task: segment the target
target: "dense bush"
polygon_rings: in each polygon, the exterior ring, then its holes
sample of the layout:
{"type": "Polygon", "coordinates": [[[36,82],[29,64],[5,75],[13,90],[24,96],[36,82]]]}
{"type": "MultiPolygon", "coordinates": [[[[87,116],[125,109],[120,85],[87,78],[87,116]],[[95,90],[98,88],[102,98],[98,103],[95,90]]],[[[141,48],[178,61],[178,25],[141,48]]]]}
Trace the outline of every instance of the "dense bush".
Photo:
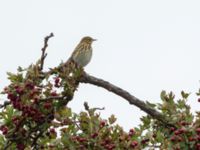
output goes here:
{"type": "MultiPolygon", "coordinates": [[[[159,119],[149,114],[141,118],[141,124],[137,127],[133,128],[126,132],[120,125],[116,124],[116,118],[113,114],[107,119],[101,118],[100,113],[104,109],[100,108],[90,108],[86,101],[84,104],[85,111],[78,114],[73,112],[73,108],[67,106],[68,102],[73,99],[73,95],[79,84],[79,79],[85,72],[76,66],[71,64],[66,67],[64,63],[48,72],[42,72],[42,67],[44,59],[40,59],[36,64],[24,69],[19,66],[17,74],[8,73],[9,85],[5,87],[1,94],[5,95],[7,99],[1,107],[0,117],[1,123],[0,128],[1,132],[0,137],[0,149],[18,150],[41,149],[58,150],[62,149],[67,150],[111,150],[144,149],[172,149],[176,150],[191,149],[200,149],[200,111],[195,115],[191,113],[190,107],[187,103],[189,93],[181,92],[182,97],[176,100],[175,95],[171,92],[167,94],[164,90],[161,93],[161,104],[144,103],[147,107],[157,110],[160,114],[170,122],[166,124],[159,119]]],[[[198,97],[200,92],[197,92],[198,97]]]]}

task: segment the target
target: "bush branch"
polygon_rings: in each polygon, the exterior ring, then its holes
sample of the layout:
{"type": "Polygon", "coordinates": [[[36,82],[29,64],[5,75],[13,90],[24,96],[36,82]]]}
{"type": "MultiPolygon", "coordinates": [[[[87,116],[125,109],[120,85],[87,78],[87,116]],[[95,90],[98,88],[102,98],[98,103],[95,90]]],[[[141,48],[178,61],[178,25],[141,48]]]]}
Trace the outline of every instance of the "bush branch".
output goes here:
{"type": "Polygon", "coordinates": [[[175,127],[173,126],[175,125],[170,124],[168,120],[160,113],[153,108],[149,106],[143,101],[130,94],[130,93],[108,82],[90,75],[84,72],[82,76],[79,81],[83,83],[86,83],[93,84],[93,85],[101,87],[123,98],[129,102],[129,103],[138,107],[145,112],[155,119],[156,119],[162,122],[164,125],[172,127],[171,126],[175,127]]]}
{"type": "Polygon", "coordinates": [[[4,101],[4,103],[2,104],[0,104],[0,109],[4,108],[8,105],[10,105],[10,101],[4,101]]]}
{"type": "Polygon", "coordinates": [[[47,55],[46,51],[45,53],[47,46],[48,48],[48,40],[55,35],[53,33],[49,33],[51,34],[47,36],[44,38],[44,45],[42,49],[41,48],[42,52],[42,53],[40,61],[40,71],[43,70],[44,62],[45,59],[47,55]]]}

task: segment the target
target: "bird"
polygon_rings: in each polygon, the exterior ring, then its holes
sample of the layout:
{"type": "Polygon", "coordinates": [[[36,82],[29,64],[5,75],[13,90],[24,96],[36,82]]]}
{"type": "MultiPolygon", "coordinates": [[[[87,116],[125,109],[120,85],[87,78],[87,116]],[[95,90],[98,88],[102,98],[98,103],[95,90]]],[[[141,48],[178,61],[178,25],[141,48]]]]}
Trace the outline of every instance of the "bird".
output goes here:
{"type": "Polygon", "coordinates": [[[76,63],[79,67],[85,67],[91,60],[93,51],[92,47],[92,43],[97,40],[89,36],[84,36],[86,37],[83,37],[79,43],[75,48],[70,58],[70,60],[71,60],[76,63]]]}

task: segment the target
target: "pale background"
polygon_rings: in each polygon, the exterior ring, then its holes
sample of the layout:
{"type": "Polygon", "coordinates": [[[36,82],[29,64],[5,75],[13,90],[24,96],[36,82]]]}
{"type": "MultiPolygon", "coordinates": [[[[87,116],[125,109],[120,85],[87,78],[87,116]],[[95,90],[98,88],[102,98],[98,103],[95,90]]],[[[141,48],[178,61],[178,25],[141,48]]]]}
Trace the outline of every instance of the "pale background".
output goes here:
{"type": "MultiPolygon", "coordinates": [[[[1,89],[8,84],[6,71],[15,72],[18,66],[25,67],[39,58],[41,53],[40,49],[43,45],[43,38],[52,31],[56,36],[49,41],[48,56],[45,63],[45,69],[56,66],[62,61],[67,59],[76,45],[83,36],[89,35],[99,40],[93,44],[94,54],[91,62],[85,69],[89,74],[102,78],[127,90],[135,96],[143,100],[147,100],[155,103],[160,101],[160,94],[161,90],[174,91],[178,98],[182,89],[191,93],[190,102],[193,111],[198,110],[200,105],[197,101],[195,93],[200,86],[199,80],[200,74],[200,1],[170,0],[166,1],[162,0],[85,0],[53,0],[19,0],[15,1],[7,0],[6,1],[0,0],[0,50],[1,54],[0,59],[0,87],[1,89]]],[[[75,112],[83,111],[83,102],[86,101],[93,107],[105,107],[106,111],[102,111],[102,117],[105,118],[113,114],[117,116],[119,124],[127,130],[132,127],[137,126],[140,121],[139,119],[144,113],[134,106],[129,105],[125,100],[100,88],[89,85],[82,84],[76,93],[74,100],[69,104],[75,112]]]]}

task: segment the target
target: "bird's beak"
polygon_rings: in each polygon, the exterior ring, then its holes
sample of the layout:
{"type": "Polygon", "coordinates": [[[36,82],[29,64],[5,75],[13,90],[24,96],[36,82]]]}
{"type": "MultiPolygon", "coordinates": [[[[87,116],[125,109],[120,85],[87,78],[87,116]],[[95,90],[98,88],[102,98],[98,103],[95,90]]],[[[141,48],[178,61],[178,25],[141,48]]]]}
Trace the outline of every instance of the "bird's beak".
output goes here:
{"type": "Polygon", "coordinates": [[[93,39],[93,41],[97,41],[97,39],[93,39]]]}

